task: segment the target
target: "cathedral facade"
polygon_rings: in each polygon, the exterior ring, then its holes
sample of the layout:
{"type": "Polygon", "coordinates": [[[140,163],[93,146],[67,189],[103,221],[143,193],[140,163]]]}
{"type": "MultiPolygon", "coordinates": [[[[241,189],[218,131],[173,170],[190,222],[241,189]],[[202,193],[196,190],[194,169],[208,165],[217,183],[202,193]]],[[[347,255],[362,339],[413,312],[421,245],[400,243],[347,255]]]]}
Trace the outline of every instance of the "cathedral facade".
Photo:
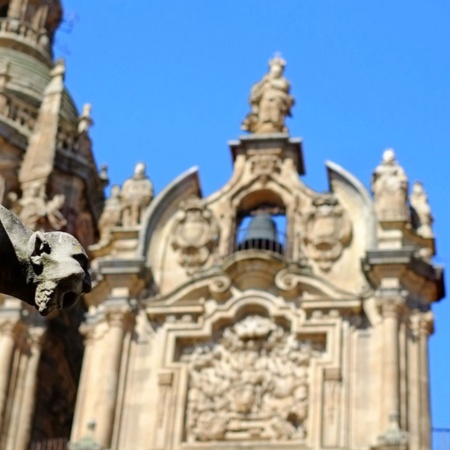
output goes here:
{"type": "Polygon", "coordinates": [[[279,55],[270,60],[268,71],[251,89],[249,111],[241,125],[246,134],[229,143],[233,169],[229,181],[216,192],[204,198],[196,169],[185,172],[156,195],[143,163],[137,163],[133,175],[104,199],[107,173],[96,166],[88,131],[92,121],[88,104],[79,113],[64,85],[64,62],[52,58],[52,39],[63,15],[59,0],[2,0],[0,4],[0,199],[33,230],[67,230],[89,248],[94,289],[72,309],[43,318],[18,300],[2,296],[0,308],[0,450],[205,450],[269,449],[431,450],[428,363],[428,339],[434,328],[431,304],[444,296],[442,269],[433,265],[434,243],[431,212],[422,184],[411,185],[392,148],[385,151],[371,178],[371,194],[356,177],[332,161],[326,164],[330,190],[317,193],[301,180],[305,173],[302,139],[291,137],[284,121],[295,104],[285,74],[286,63],[279,55]]]}

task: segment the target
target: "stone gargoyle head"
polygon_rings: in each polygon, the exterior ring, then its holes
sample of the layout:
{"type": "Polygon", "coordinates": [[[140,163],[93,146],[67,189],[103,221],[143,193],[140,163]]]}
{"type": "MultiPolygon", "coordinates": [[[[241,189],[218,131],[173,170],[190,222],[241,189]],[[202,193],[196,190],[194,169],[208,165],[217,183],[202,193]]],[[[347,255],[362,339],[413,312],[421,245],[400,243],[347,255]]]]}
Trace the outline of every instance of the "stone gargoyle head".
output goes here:
{"type": "Polygon", "coordinates": [[[45,315],[56,309],[67,308],[73,305],[83,293],[91,291],[91,280],[88,270],[88,257],[80,243],[70,234],[62,232],[33,232],[24,226],[9,210],[0,205],[0,292],[16,297],[37,308],[41,315],[45,315]]]}

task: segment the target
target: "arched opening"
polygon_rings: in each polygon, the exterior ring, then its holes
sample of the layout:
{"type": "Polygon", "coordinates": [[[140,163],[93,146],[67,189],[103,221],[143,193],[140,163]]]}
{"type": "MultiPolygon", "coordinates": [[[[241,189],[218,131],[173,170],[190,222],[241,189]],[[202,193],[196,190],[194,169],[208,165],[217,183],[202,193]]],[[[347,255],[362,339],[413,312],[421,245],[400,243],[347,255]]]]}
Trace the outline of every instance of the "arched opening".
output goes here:
{"type": "Polygon", "coordinates": [[[285,207],[280,197],[271,191],[259,191],[249,195],[243,199],[237,213],[236,222],[235,251],[250,250],[261,250],[284,254],[286,241],[286,220],[285,207]]]}

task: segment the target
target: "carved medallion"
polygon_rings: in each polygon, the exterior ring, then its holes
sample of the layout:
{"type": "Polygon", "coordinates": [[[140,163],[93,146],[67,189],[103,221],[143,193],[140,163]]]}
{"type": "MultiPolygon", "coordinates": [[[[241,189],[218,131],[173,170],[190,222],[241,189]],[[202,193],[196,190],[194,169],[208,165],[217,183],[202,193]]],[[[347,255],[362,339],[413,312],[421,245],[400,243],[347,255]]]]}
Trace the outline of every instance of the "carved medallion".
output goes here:
{"type": "Polygon", "coordinates": [[[198,268],[205,264],[214,248],[217,244],[219,236],[219,229],[216,221],[210,210],[206,208],[201,200],[194,197],[181,204],[181,210],[173,228],[173,235],[172,246],[174,250],[178,252],[178,260],[180,265],[189,268],[198,268]]]}
{"type": "Polygon", "coordinates": [[[218,341],[207,345],[198,344],[184,349],[180,359],[189,365],[189,383],[186,416],[186,438],[188,442],[263,440],[273,440],[284,441],[291,440],[304,441],[306,434],[306,424],[308,413],[308,370],[312,352],[311,342],[299,341],[296,336],[270,320],[254,314],[225,329],[218,341]]]}
{"type": "Polygon", "coordinates": [[[344,247],[350,243],[352,234],[351,223],[346,213],[339,204],[336,198],[331,195],[327,194],[316,198],[313,202],[314,209],[306,216],[303,240],[306,254],[316,262],[321,270],[326,271],[330,270],[334,262],[339,259],[342,254],[344,247]]]}

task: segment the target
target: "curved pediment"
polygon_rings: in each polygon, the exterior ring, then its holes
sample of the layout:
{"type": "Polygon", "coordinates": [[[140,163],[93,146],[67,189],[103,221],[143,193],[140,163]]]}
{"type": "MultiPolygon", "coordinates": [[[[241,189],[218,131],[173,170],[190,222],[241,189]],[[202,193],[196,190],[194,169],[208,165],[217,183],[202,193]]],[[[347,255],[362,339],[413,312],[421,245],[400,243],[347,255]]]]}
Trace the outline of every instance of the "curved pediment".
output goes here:
{"type": "Polygon", "coordinates": [[[143,219],[142,226],[139,238],[137,253],[142,256],[147,257],[150,251],[150,239],[156,239],[158,234],[156,231],[164,225],[166,220],[176,211],[180,202],[191,196],[201,196],[201,190],[198,175],[198,167],[193,167],[173,180],[168,186],[166,186],[152,202],[143,219]]]}

